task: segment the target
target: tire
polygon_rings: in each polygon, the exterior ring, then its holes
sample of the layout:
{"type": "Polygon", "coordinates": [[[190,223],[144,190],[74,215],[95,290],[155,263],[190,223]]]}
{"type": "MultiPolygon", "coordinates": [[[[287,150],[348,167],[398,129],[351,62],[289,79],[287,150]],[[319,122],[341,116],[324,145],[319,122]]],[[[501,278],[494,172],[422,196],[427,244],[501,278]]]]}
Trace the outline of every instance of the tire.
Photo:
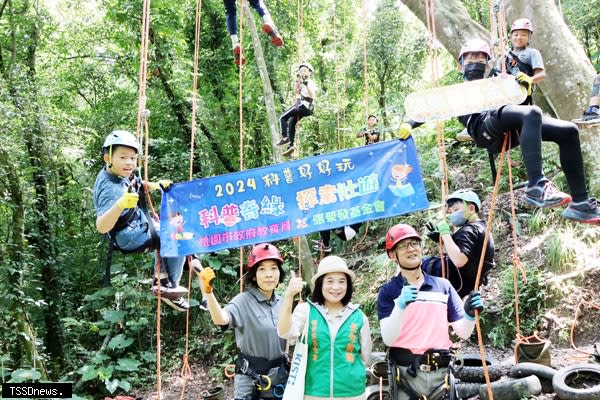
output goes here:
{"type": "MultiPolygon", "coordinates": [[[[365,394],[365,399],[368,400],[379,400],[380,398],[379,385],[371,385],[366,387],[365,394]]],[[[392,398],[389,387],[385,384],[382,389],[382,399],[385,400],[392,400],[392,398]]]]}
{"type": "Polygon", "coordinates": [[[554,376],[552,381],[553,387],[559,399],[566,400],[589,400],[600,399],[600,365],[592,364],[576,364],[561,368],[554,376]]]}
{"type": "MultiPolygon", "coordinates": [[[[525,397],[536,396],[540,394],[542,390],[540,381],[535,374],[527,377],[513,380],[505,380],[492,383],[491,388],[494,399],[505,400],[519,400],[525,397]]],[[[481,384],[479,390],[480,400],[489,400],[486,384],[481,384]]]]}
{"type": "Polygon", "coordinates": [[[467,399],[475,396],[479,394],[479,390],[480,384],[478,383],[458,383],[457,385],[457,389],[458,395],[460,399],[467,399]]]}
{"type": "Polygon", "coordinates": [[[542,391],[545,393],[551,393],[555,391],[552,384],[552,380],[557,371],[555,369],[542,365],[535,363],[526,363],[519,363],[513,366],[510,371],[510,376],[514,378],[521,378],[533,375],[537,376],[539,378],[542,385],[542,391]]]}
{"type": "MultiPolygon", "coordinates": [[[[466,354],[461,359],[457,359],[455,362],[454,374],[455,378],[464,383],[484,383],[485,380],[481,358],[478,354],[466,354]]],[[[503,373],[501,368],[497,362],[490,358],[486,358],[486,363],[488,370],[489,377],[491,382],[499,380],[503,373]]]]}

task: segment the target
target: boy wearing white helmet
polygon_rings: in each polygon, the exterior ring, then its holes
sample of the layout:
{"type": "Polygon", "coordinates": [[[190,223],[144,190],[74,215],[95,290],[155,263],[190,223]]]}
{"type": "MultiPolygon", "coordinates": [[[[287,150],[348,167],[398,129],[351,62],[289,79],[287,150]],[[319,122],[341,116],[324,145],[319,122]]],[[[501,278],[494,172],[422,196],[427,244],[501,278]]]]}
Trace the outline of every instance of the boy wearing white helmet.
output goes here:
{"type": "MultiPolygon", "coordinates": [[[[144,252],[158,245],[158,237],[156,233],[159,229],[158,222],[149,217],[139,205],[142,182],[135,174],[140,148],[138,140],[132,133],[122,130],[115,130],[109,134],[105,140],[102,148],[104,160],[106,164],[97,176],[94,187],[93,200],[97,215],[96,224],[97,230],[103,234],[107,234],[115,247],[125,253],[144,252]]],[[[188,309],[189,305],[182,295],[187,294],[187,289],[179,285],[185,257],[176,258],[161,258],[160,263],[161,271],[159,280],[155,278],[152,289],[155,293],[160,290],[162,298],[166,303],[177,310],[182,311],[188,309]]],[[[168,180],[162,180],[158,182],[148,182],[149,190],[166,189],[172,182],[168,180]]]]}
{"type": "Polygon", "coordinates": [[[298,96],[295,103],[281,114],[280,119],[280,123],[282,139],[277,143],[278,147],[289,143],[289,147],[283,153],[284,156],[289,156],[295,151],[294,142],[297,122],[304,117],[312,115],[314,111],[314,101],[317,90],[314,80],[312,78],[314,70],[311,64],[304,62],[298,66],[295,87],[295,91],[298,96]]]}
{"type": "MultiPolygon", "coordinates": [[[[473,290],[477,290],[475,282],[482,253],[486,229],[486,223],[479,218],[479,212],[481,208],[481,202],[476,193],[470,190],[457,190],[447,198],[447,211],[448,218],[438,222],[435,227],[432,223],[426,224],[429,230],[428,237],[438,243],[441,236],[445,251],[445,260],[446,276],[461,297],[468,295],[473,290]],[[456,231],[452,233],[450,225],[457,227],[456,231]]],[[[493,239],[490,235],[486,248],[481,278],[481,283],[485,285],[487,281],[487,273],[495,266],[494,259],[495,248],[493,239]]],[[[423,270],[431,275],[442,276],[442,265],[440,256],[425,258],[422,265],[423,270]]]]}

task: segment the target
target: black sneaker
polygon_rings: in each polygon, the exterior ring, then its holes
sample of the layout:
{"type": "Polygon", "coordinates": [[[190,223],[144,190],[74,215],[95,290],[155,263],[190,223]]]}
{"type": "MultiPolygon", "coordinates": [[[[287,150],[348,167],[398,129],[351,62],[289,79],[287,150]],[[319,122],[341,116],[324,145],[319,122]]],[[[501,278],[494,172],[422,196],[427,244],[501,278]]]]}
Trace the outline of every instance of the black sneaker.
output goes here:
{"type": "Polygon", "coordinates": [[[562,213],[563,217],[574,221],[579,222],[597,225],[600,225],[600,210],[598,206],[598,201],[594,198],[589,198],[587,201],[575,204],[576,203],[571,203],[562,213]]]}
{"type": "Polygon", "coordinates": [[[597,110],[590,111],[586,111],[583,113],[582,120],[584,121],[588,121],[599,120],[600,122],[600,109],[595,109],[597,110]]]}
{"type": "Polygon", "coordinates": [[[204,311],[209,311],[207,301],[206,299],[202,299],[199,303],[199,308],[204,311]]]}
{"type": "Polygon", "coordinates": [[[330,246],[324,246],[322,242],[320,241],[315,241],[318,242],[313,245],[313,249],[319,252],[328,253],[330,253],[332,250],[331,244],[330,246]]]}
{"type": "Polygon", "coordinates": [[[175,298],[180,297],[187,294],[188,292],[186,288],[179,285],[175,286],[171,284],[167,278],[160,279],[160,286],[157,285],[155,280],[151,288],[151,290],[156,296],[160,290],[161,297],[164,297],[172,299],[175,298]]]}
{"type": "Polygon", "coordinates": [[[180,296],[180,297],[170,299],[168,298],[163,297],[160,299],[166,303],[164,304],[166,304],[177,311],[185,312],[186,311],[190,308],[190,306],[186,299],[184,297],[180,296]]]}
{"type": "Polygon", "coordinates": [[[280,146],[281,146],[285,144],[289,143],[289,139],[286,137],[282,137],[282,139],[275,145],[280,146]]]}
{"type": "Polygon", "coordinates": [[[282,153],[282,155],[288,157],[286,156],[291,156],[295,150],[295,148],[294,146],[290,146],[287,150],[282,153]]]}
{"type": "Polygon", "coordinates": [[[555,207],[567,204],[572,200],[570,195],[558,190],[554,183],[546,178],[543,178],[532,186],[528,186],[525,191],[525,201],[529,204],[538,207],[544,208],[555,207]]]}

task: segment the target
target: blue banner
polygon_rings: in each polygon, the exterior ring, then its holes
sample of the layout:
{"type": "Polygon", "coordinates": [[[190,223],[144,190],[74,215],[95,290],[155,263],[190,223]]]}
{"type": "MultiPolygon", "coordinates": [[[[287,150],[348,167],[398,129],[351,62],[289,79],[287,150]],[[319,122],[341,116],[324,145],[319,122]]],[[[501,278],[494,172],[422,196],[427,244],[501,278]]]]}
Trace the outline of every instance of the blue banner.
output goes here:
{"type": "Polygon", "coordinates": [[[169,191],[163,194],[161,209],[161,256],[171,257],[216,251],[222,249],[275,241],[326,229],[332,229],[355,223],[399,215],[426,208],[428,203],[413,139],[394,140],[240,172],[174,184],[169,191]]]}

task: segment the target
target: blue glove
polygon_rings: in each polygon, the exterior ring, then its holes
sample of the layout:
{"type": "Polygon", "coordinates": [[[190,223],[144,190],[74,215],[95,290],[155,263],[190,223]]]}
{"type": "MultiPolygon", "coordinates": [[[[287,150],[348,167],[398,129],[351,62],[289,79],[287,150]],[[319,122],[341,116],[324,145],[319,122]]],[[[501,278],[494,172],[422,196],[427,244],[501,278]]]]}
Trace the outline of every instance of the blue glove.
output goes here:
{"type": "Polygon", "coordinates": [[[475,318],[475,310],[481,312],[484,308],[484,304],[479,291],[471,291],[464,304],[465,318],[474,322],[475,318]]]}
{"type": "Polygon", "coordinates": [[[415,301],[417,297],[417,287],[414,285],[405,285],[402,289],[400,296],[395,300],[396,305],[403,311],[407,306],[409,304],[415,301]]]}

